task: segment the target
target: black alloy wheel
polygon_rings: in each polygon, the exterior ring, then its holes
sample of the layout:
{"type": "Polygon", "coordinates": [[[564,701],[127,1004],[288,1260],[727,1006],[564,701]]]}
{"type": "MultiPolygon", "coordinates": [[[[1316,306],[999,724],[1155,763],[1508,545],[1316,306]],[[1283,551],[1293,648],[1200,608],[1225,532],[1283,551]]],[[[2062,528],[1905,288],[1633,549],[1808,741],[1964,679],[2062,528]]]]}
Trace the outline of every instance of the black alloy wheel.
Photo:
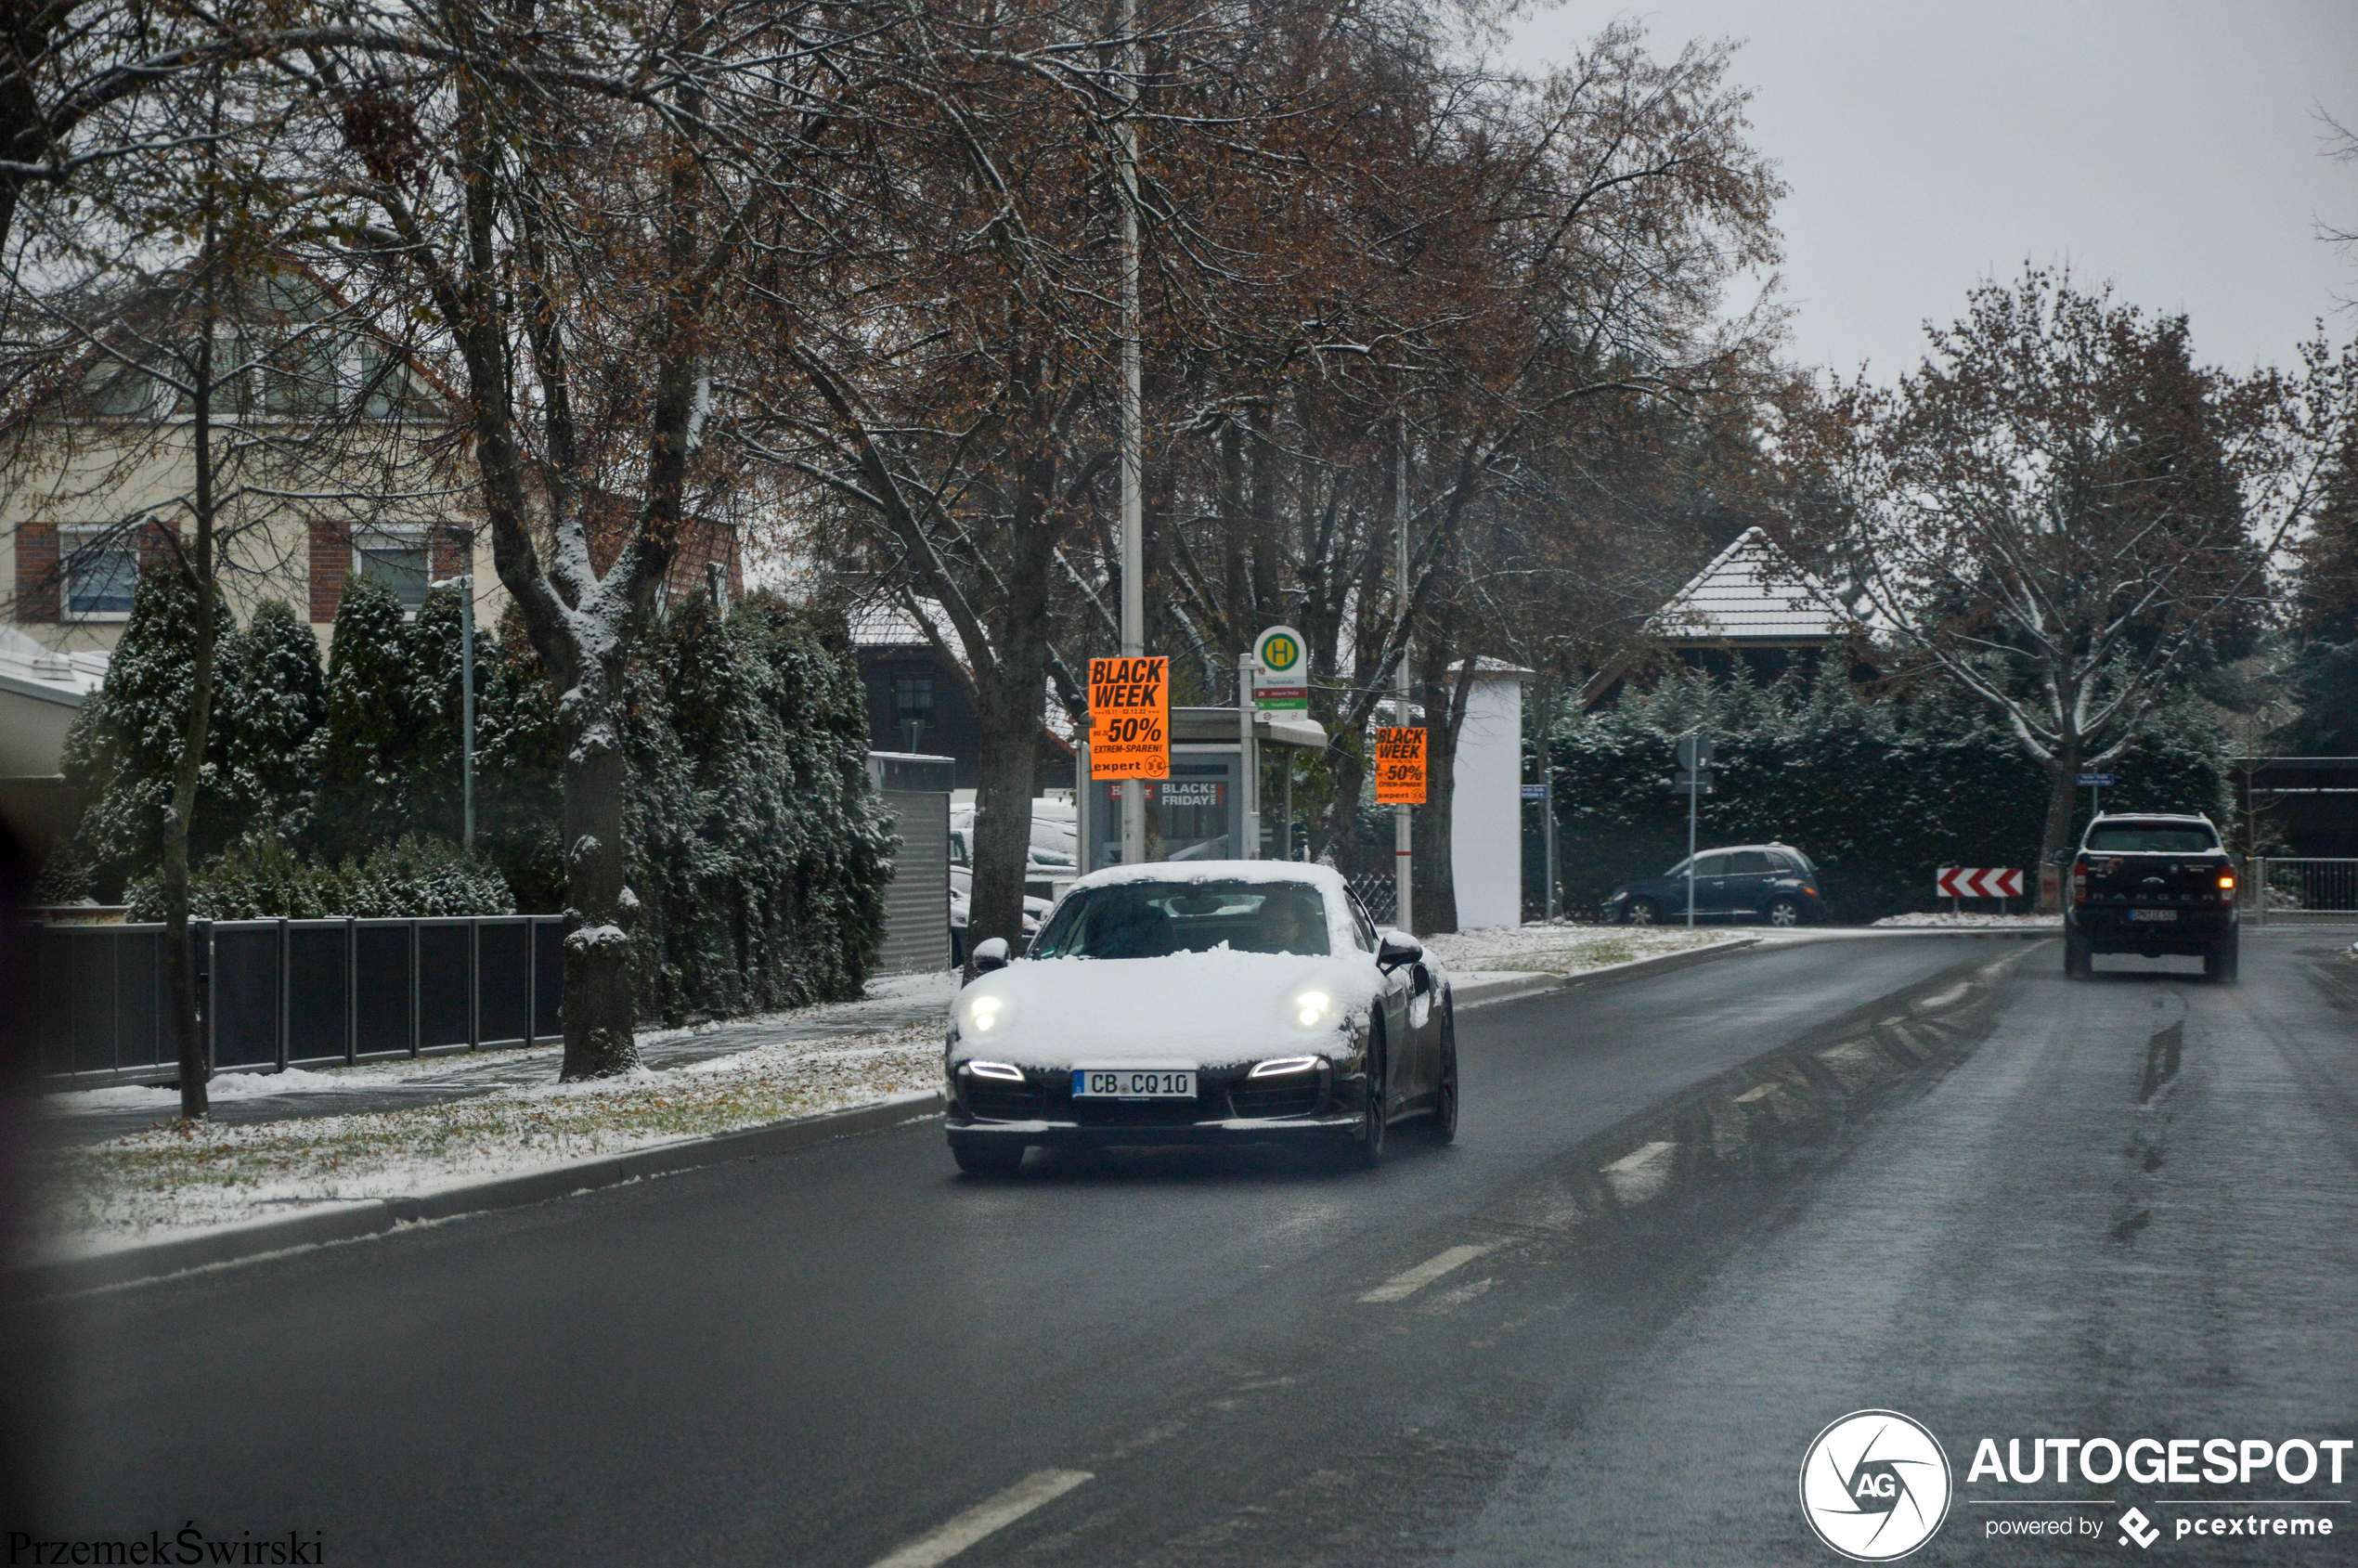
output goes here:
{"type": "Polygon", "coordinates": [[[1774,927],[1794,927],[1802,923],[1802,909],[1796,901],[1788,897],[1780,897],[1770,901],[1766,912],[1768,923],[1774,927]]]}
{"type": "Polygon", "coordinates": [[[1358,1147],[1359,1162],[1369,1169],[1379,1165],[1382,1160],[1388,1125],[1386,1086],[1387,1054],[1380,1022],[1371,1032],[1368,1046],[1366,1101],[1363,1110],[1363,1130],[1358,1147]]]}
{"type": "Polygon", "coordinates": [[[1016,1175],[1022,1166],[1026,1146],[1017,1141],[995,1138],[961,1138],[953,1135],[950,1140],[952,1153],[960,1170],[970,1176],[1004,1179],[1016,1175]]]}
{"type": "Polygon", "coordinates": [[[1649,900],[1640,898],[1631,900],[1626,914],[1625,922],[1632,926],[1652,926],[1658,922],[1659,915],[1654,904],[1649,900]]]}
{"type": "Polygon", "coordinates": [[[1459,1103],[1458,1050],[1454,1028],[1454,1011],[1445,1010],[1442,1034],[1440,1069],[1432,1114],[1432,1130],[1436,1141],[1445,1144],[1454,1141],[1458,1125],[1459,1103]]]}

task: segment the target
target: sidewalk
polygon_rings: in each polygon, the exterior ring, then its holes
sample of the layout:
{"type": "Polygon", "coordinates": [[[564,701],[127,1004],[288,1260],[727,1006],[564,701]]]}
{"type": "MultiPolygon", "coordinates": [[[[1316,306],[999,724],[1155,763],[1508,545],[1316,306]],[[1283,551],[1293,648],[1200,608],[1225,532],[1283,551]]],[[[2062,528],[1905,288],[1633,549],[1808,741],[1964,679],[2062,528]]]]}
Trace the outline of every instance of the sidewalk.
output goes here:
{"type": "MultiPolygon", "coordinates": [[[[214,1123],[236,1127],[294,1119],[402,1111],[555,1083],[562,1047],[551,1045],[279,1072],[217,1074],[209,1083],[214,1123]]],[[[639,1035],[641,1060],[649,1071],[662,1073],[764,1047],[931,1030],[935,1046],[958,983],[955,970],[890,977],[872,981],[862,1001],[831,1004],[639,1035]]],[[[139,1132],[176,1119],[179,1097],[176,1090],[127,1086],[45,1095],[33,1125],[35,1146],[50,1149],[100,1142],[139,1132]]]]}

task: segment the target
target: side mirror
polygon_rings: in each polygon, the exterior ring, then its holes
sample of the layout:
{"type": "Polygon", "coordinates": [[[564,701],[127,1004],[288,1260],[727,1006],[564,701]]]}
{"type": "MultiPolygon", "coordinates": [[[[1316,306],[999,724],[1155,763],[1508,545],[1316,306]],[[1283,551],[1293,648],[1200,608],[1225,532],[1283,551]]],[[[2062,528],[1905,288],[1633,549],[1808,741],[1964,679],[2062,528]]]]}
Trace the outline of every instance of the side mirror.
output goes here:
{"type": "Polygon", "coordinates": [[[1377,958],[1379,968],[1386,972],[1420,960],[1424,955],[1424,948],[1412,938],[1396,932],[1387,932],[1380,937],[1377,958]]]}
{"type": "Polygon", "coordinates": [[[972,952],[973,967],[978,974],[1004,968],[1009,964],[1009,945],[1004,938],[991,938],[978,943],[972,952]]]}

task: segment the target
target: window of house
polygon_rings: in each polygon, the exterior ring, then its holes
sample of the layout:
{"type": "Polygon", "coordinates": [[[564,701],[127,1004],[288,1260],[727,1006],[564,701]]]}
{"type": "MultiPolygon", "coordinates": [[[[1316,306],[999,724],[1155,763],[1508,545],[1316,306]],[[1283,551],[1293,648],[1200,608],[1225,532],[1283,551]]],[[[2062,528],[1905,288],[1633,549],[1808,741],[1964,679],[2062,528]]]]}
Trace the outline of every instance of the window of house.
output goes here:
{"type": "Polygon", "coordinates": [[[105,526],[60,530],[59,540],[63,577],[61,600],[66,619],[104,621],[128,618],[140,571],[136,529],[105,526]]]}
{"type": "Polygon", "coordinates": [[[429,551],[423,535],[401,533],[363,532],[356,536],[352,568],[354,575],[373,577],[389,586],[407,612],[414,614],[421,604],[429,584],[429,551]]]}

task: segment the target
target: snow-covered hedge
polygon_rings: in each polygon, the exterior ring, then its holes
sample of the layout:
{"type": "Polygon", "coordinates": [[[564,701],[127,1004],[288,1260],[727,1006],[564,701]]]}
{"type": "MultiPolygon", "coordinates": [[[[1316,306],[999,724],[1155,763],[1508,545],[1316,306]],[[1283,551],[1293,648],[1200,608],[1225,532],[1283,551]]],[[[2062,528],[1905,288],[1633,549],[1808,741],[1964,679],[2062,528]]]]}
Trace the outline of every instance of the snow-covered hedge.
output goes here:
{"type": "MultiPolygon", "coordinates": [[[[439,590],[409,618],[381,582],[348,579],[323,671],[311,628],[284,605],[266,605],[244,630],[223,624],[217,699],[193,831],[193,907],[205,917],[411,916],[562,911],[562,755],[551,684],[513,617],[477,632],[477,857],[460,851],[459,599],[439,590]]],[[[626,852],[644,917],[632,943],[641,1015],[672,1022],[858,995],[880,944],[891,853],[890,823],[868,789],[864,697],[851,659],[801,610],[758,593],[720,616],[705,594],[686,594],[651,636],[630,671],[626,852]]],[[[173,575],[149,572],[104,690],[84,706],[68,745],[67,771],[90,802],[80,830],[49,869],[44,892],[54,902],[89,897],[160,909],[152,884],[188,683],[193,603],[173,575]]]]}
{"type": "MultiPolygon", "coordinates": [[[[331,866],[304,857],[268,832],[259,832],[231,846],[224,854],[191,872],[191,913],[199,918],[227,920],[275,917],[304,919],[342,917],[380,918],[503,914],[516,913],[513,896],[499,870],[447,841],[405,836],[361,858],[331,866]]],[[[151,874],[134,880],[127,893],[128,919],[160,922],[164,913],[159,879],[151,874]]]]}
{"type": "MultiPolygon", "coordinates": [[[[1932,885],[1941,864],[2035,866],[2048,795],[2048,778],[1976,704],[1937,688],[1919,688],[1903,699],[1867,702],[1839,677],[1809,686],[1790,679],[1767,687],[1691,674],[1670,676],[1650,690],[1626,689],[1618,706],[1560,719],[1551,739],[1564,896],[1568,908],[1592,907],[1619,882],[1662,873],[1685,855],[1687,821],[1684,797],[1671,793],[1677,735],[1692,727],[1715,736],[1717,792],[1699,803],[1698,845],[1781,841],[1803,849],[1820,868],[1838,919],[1859,921],[1941,906],[1932,885]]],[[[2216,818],[2227,809],[2228,737],[2190,704],[2159,714],[2127,752],[2104,765],[2119,782],[2103,796],[2106,810],[2207,810],[2216,818]]],[[[1535,903],[1540,857],[1534,828],[1528,896],[1535,903]]]]}

